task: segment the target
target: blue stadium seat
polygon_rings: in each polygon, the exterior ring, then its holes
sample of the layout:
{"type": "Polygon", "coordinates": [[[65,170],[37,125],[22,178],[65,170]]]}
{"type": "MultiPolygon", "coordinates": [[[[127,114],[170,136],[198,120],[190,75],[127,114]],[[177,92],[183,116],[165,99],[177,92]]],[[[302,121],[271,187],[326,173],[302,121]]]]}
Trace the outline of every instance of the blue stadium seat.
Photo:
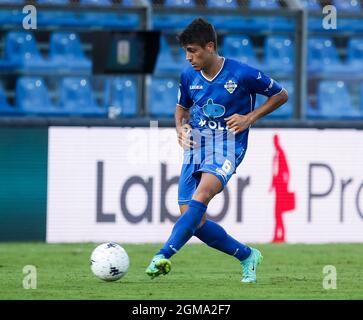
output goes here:
{"type": "Polygon", "coordinates": [[[336,8],[339,13],[339,11],[354,12],[358,12],[362,9],[361,5],[359,1],[349,0],[333,0],[333,4],[336,8]]]}
{"type": "Polygon", "coordinates": [[[334,42],[329,38],[309,38],[308,41],[308,63],[307,67],[309,72],[345,72],[346,68],[341,62],[336,48],[334,42]]]}
{"type": "Polygon", "coordinates": [[[319,0],[300,0],[300,2],[304,8],[305,8],[312,11],[321,11],[321,6],[319,0]]]}
{"type": "Polygon", "coordinates": [[[10,32],[6,35],[5,54],[5,59],[16,66],[23,69],[41,71],[49,69],[49,65],[45,59],[41,55],[37,47],[36,41],[32,33],[28,32],[10,32]]]}
{"type": "Polygon", "coordinates": [[[124,77],[117,77],[110,79],[107,83],[105,93],[106,100],[105,104],[110,118],[127,117],[132,117],[137,115],[138,111],[138,90],[137,79],[134,77],[122,76],[124,77]]]}
{"type": "Polygon", "coordinates": [[[222,48],[222,52],[225,57],[232,58],[244,63],[248,64],[254,67],[259,68],[260,64],[257,59],[255,51],[252,42],[248,36],[240,35],[228,35],[224,37],[222,48]]]}
{"type": "MultiPolygon", "coordinates": [[[[255,27],[254,21],[252,18],[252,24],[249,17],[245,16],[246,17],[229,15],[224,15],[212,14],[214,15],[209,15],[206,17],[209,22],[214,25],[217,30],[222,31],[224,30],[228,32],[230,31],[234,31],[241,32],[241,30],[247,31],[252,29],[249,28],[251,27],[255,27]]],[[[259,27],[255,26],[257,27],[253,30],[260,30],[259,27]]]]}
{"type": "Polygon", "coordinates": [[[280,8],[279,1],[277,0],[250,0],[249,3],[249,8],[254,9],[278,9],[280,8]]]}
{"type": "Polygon", "coordinates": [[[75,26],[79,27],[82,20],[81,12],[68,11],[56,10],[47,10],[43,9],[37,11],[37,25],[41,27],[43,26],[49,29],[59,29],[59,26],[69,27],[69,26],[73,27],[75,26]]]}
{"type": "Polygon", "coordinates": [[[68,77],[63,79],[60,90],[60,104],[66,114],[72,115],[91,116],[101,116],[106,117],[107,113],[106,107],[105,109],[97,105],[94,98],[92,89],[91,85],[88,80],[88,79],[80,77],[68,77]]]}
{"type": "Polygon", "coordinates": [[[0,4],[22,4],[26,1],[24,0],[0,0],[0,4]]]}
{"type": "Polygon", "coordinates": [[[195,5],[195,1],[193,0],[165,0],[164,5],[164,6],[169,7],[194,7],[195,5]]]}
{"type": "Polygon", "coordinates": [[[50,41],[49,56],[49,63],[56,68],[67,68],[76,71],[80,70],[89,71],[91,70],[91,60],[85,56],[81,46],[81,43],[77,34],[70,32],[56,32],[51,35],[50,41]]]}
{"type": "Polygon", "coordinates": [[[51,4],[58,5],[65,5],[69,4],[69,0],[37,0],[36,3],[39,4],[46,4],[53,5],[51,4]]]}
{"type": "Polygon", "coordinates": [[[149,85],[148,89],[148,108],[150,116],[161,117],[173,117],[177,100],[178,83],[175,79],[171,78],[156,78],[154,77],[149,85]]]}
{"type": "Polygon", "coordinates": [[[283,88],[285,88],[288,92],[289,97],[287,102],[276,110],[270,114],[265,118],[270,119],[285,119],[292,118],[294,109],[295,97],[294,82],[290,80],[285,80],[283,81],[279,81],[283,88]]]}
{"type": "Polygon", "coordinates": [[[236,0],[207,0],[206,3],[206,7],[213,8],[237,8],[238,6],[238,4],[236,0]]]}
{"type": "Polygon", "coordinates": [[[134,6],[138,3],[136,1],[132,0],[123,0],[121,1],[122,5],[122,6],[126,6],[131,7],[129,6],[134,6]]]}
{"type": "Polygon", "coordinates": [[[80,0],[80,4],[83,5],[88,5],[105,6],[111,6],[112,4],[112,0],[80,0]]]}
{"type": "Polygon", "coordinates": [[[171,73],[179,72],[180,71],[182,66],[181,65],[177,59],[177,56],[173,54],[172,49],[167,40],[165,36],[161,35],[160,38],[160,43],[159,52],[156,63],[155,67],[154,74],[171,73]]]}
{"type": "Polygon", "coordinates": [[[348,43],[348,47],[347,62],[348,68],[353,72],[359,71],[359,69],[362,73],[363,69],[363,38],[351,38],[348,43]]]}
{"type": "Polygon", "coordinates": [[[321,119],[321,116],[320,111],[316,105],[313,105],[306,101],[305,106],[305,114],[308,119],[321,119]]]}
{"type": "Polygon", "coordinates": [[[61,114],[57,108],[51,103],[49,96],[47,87],[43,79],[39,77],[21,77],[17,79],[16,86],[16,91],[15,95],[16,105],[19,110],[20,111],[27,114],[37,114],[42,115],[61,114]]]}
{"type": "Polygon", "coordinates": [[[18,113],[16,108],[15,108],[8,103],[6,95],[3,87],[1,83],[0,84],[0,115],[4,115],[8,116],[17,114],[18,113]]]}
{"type": "Polygon", "coordinates": [[[126,30],[134,29],[140,26],[140,18],[137,14],[133,13],[111,12],[83,12],[81,16],[83,18],[79,21],[77,26],[81,26],[89,28],[90,27],[100,27],[114,29],[128,29],[126,30]]]}
{"type": "Polygon", "coordinates": [[[181,13],[177,13],[169,14],[167,12],[161,13],[155,12],[152,16],[152,22],[154,31],[155,30],[168,30],[175,29],[182,30],[186,27],[188,23],[185,21],[188,21],[195,18],[198,18],[198,15],[194,15],[189,13],[185,14],[181,13]]]}
{"type": "Polygon", "coordinates": [[[266,70],[271,71],[278,73],[291,73],[293,69],[294,65],[294,46],[291,39],[287,37],[283,36],[268,36],[265,41],[265,62],[264,60],[266,70]]]}
{"type": "Polygon", "coordinates": [[[317,93],[319,111],[322,117],[326,118],[337,119],[347,119],[356,118],[362,115],[361,114],[358,109],[355,109],[352,104],[352,100],[349,92],[345,82],[341,81],[320,81],[318,88],[318,95],[317,93]]]}

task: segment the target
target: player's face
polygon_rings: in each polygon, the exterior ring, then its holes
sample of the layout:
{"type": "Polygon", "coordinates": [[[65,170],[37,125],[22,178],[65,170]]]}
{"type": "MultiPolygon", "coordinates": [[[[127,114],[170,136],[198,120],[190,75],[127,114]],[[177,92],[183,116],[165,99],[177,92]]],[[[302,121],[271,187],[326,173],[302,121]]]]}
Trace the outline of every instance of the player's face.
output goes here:
{"type": "Polygon", "coordinates": [[[190,44],[184,47],[184,48],[186,52],[186,59],[192,66],[195,70],[199,71],[206,68],[207,67],[211,64],[212,58],[212,54],[214,51],[214,44],[210,41],[204,48],[201,46],[197,44],[190,44]]]}

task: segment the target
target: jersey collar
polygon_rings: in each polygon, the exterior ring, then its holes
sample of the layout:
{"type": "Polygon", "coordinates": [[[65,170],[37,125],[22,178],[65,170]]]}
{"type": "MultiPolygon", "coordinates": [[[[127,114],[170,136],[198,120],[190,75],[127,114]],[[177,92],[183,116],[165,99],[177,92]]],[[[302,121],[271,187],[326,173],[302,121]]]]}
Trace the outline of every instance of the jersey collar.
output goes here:
{"type": "Polygon", "coordinates": [[[225,57],[221,57],[223,58],[223,61],[220,69],[212,79],[207,78],[204,74],[202,70],[201,69],[200,73],[204,79],[210,82],[211,82],[216,79],[219,74],[220,74],[223,69],[225,62],[226,58],[225,60],[225,57]]]}

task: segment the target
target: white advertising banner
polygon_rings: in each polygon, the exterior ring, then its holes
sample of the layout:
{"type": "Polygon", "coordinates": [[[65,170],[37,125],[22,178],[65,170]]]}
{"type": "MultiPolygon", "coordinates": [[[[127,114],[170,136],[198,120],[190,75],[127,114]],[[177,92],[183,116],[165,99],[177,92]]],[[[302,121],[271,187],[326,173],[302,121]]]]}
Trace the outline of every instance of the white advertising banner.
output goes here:
{"type": "MultiPolygon", "coordinates": [[[[292,243],[363,242],[363,131],[355,130],[279,129],[251,129],[249,137],[249,145],[245,158],[223,192],[213,199],[208,208],[208,214],[238,240],[249,243],[287,242],[292,243]]],[[[49,132],[47,226],[47,242],[117,241],[121,243],[165,242],[179,213],[177,201],[178,179],[182,162],[182,151],[177,143],[175,130],[171,128],[114,128],[50,127],[49,132]]],[[[200,241],[192,237],[193,242],[200,241]]]]}

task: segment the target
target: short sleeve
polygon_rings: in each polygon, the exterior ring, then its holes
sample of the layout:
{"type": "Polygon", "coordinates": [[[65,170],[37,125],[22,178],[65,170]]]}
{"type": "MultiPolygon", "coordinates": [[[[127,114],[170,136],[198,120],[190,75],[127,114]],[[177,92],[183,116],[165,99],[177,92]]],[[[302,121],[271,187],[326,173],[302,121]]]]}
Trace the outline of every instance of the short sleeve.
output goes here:
{"type": "Polygon", "coordinates": [[[249,66],[246,71],[244,79],[245,85],[251,92],[269,97],[273,96],[281,92],[283,88],[278,82],[264,74],[263,72],[259,70],[249,66]]]}
{"type": "Polygon", "coordinates": [[[193,102],[189,95],[188,84],[187,78],[185,73],[184,71],[181,75],[180,80],[179,87],[178,91],[177,104],[186,109],[189,109],[193,104],[193,102]]]}

